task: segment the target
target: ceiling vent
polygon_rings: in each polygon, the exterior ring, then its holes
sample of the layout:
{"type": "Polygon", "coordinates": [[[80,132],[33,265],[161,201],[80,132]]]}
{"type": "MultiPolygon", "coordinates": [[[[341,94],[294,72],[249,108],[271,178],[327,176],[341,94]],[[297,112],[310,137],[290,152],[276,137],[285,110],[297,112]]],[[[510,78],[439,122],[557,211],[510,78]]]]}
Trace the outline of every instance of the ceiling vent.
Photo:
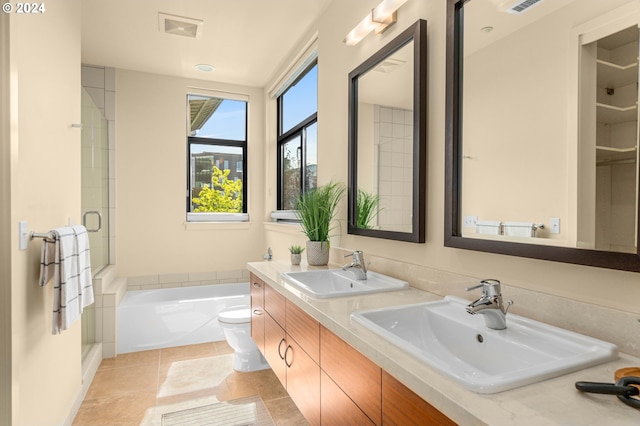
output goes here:
{"type": "Polygon", "coordinates": [[[519,0],[515,2],[507,2],[511,3],[505,8],[507,12],[514,14],[519,14],[523,13],[529,9],[542,1],[543,0],[519,0]]]}
{"type": "Polygon", "coordinates": [[[379,72],[386,73],[390,73],[405,63],[405,61],[393,58],[394,57],[389,57],[384,60],[376,66],[373,70],[379,72]]]}
{"type": "Polygon", "coordinates": [[[183,36],[193,38],[201,38],[204,21],[196,19],[167,14],[159,12],[158,15],[158,23],[160,32],[170,34],[183,36]]]}

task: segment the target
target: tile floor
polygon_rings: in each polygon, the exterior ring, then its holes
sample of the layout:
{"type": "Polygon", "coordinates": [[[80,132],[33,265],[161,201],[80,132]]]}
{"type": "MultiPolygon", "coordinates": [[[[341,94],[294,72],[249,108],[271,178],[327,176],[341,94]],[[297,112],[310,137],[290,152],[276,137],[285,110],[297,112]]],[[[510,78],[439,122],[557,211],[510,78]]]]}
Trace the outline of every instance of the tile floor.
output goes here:
{"type": "Polygon", "coordinates": [[[103,360],[74,421],[73,426],[127,426],[132,425],[161,426],[161,414],[253,395],[260,395],[276,425],[303,425],[307,423],[271,369],[249,373],[235,372],[232,367],[233,351],[225,341],[123,354],[113,358],[103,360]]]}

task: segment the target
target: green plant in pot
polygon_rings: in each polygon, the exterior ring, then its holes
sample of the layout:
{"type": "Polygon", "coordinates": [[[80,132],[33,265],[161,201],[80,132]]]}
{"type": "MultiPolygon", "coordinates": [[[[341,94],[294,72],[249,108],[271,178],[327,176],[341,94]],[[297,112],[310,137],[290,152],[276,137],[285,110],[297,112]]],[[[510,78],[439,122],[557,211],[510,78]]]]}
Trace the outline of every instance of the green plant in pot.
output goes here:
{"type": "Polygon", "coordinates": [[[366,229],[372,228],[371,223],[378,214],[380,210],[379,206],[380,202],[380,195],[369,193],[361,189],[358,189],[356,206],[357,212],[357,228],[366,229]]]}
{"type": "Polygon", "coordinates": [[[313,189],[301,194],[298,198],[296,204],[298,218],[300,221],[303,231],[309,240],[306,245],[307,257],[308,264],[318,266],[327,264],[329,256],[329,234],[333,230],[331,223],[335,216],[337,207],[345,192],[345,188],[343,184],[339,182],[330,182],[329,184],[313,189]]]}
{"type": "Polygon", "coordinates": [[[289,250],[291,254],[290,259],[291,257],[291,264],[294,265],[299,265],[301,261],[301,254],[305,249],[305,248],[298,245],[293,245],[289,247],[289,250]]]}

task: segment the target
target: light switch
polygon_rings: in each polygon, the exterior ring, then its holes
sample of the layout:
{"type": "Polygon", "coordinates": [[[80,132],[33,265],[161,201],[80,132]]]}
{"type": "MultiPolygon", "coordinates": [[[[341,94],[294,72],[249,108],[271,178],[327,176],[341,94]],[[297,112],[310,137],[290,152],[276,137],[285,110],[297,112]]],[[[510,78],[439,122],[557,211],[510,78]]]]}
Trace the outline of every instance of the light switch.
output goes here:
{"type": "Polygon", "coordinates": [[[26,221],[19,221],[19,250],[26,250],[27,248],[28,243],[29,239],[28,230],[28,222],[26,221]]]}

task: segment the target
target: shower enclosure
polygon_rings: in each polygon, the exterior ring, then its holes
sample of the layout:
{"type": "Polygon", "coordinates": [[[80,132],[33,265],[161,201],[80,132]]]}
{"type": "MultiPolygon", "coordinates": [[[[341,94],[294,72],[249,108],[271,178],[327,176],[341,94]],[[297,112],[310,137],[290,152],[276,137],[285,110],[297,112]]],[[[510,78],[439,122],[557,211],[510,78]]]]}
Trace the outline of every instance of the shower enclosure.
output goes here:
{"type": "MultiPolygon", "coordinates": [[[[92,276],[96,275],[99,271],[109,264],[109,231],[108,227],[109,201],[109,167],[108,125],[103,113],[97,106],[87,91],[83,87],[82,92],[82,139],[81,143],[82,161],[82,215],[83,223],[89,231],[91,254],[92,276]]],[[[95,308],[93,304],[84,310],[82,317],[82,354],[83,360],[95,342],[95,308]]]]}

